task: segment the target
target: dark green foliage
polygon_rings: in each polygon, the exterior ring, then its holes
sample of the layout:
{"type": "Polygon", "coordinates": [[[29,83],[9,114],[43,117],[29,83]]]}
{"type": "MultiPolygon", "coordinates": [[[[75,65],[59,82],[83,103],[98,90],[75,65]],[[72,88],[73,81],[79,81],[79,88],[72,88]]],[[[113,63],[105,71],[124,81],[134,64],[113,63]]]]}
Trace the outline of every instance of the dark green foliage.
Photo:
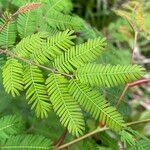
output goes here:
{"type": "Polygon", "coordinates": [[[0,140],[9,138],[11,135],[15,135],[19,133],[21,131],[22,125],[22,121],[23,121],[19,116],[7,115],[9,116],[5,116],[1,118],[0,119],[0,140]]]}

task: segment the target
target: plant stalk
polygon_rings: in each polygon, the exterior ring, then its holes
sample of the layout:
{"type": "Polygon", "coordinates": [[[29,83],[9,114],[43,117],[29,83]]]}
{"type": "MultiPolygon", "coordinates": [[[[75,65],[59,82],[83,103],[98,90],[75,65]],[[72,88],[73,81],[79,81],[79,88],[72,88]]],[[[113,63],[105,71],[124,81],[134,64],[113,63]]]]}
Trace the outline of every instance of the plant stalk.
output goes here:
{"type": "Polygon", "coordinates": [[[116,108],[118,108],[120,104],[123,99],[128,88],[128,84],[127,83],[123,90],[116,104],[116,108]]]}
{"type": "Polygon", "coordinates": [[[138,80],[127,84],[124,89],[117,102],[116,107],[117,108],[118,108],[125,94],[128,89],[129,88],[140,85],[146,83],[150,82],[150,78],[144,78],[139,80],[138,80]]]}
{"type": "Polygon", "coordinates": [[[4,50],[0,49],[0,54],[2,54],[2,53],[7,55],[11,57],[11,58],[15,58],[24,62],[31,65],[31,64],[43,69],[47,70],[54,73],[60,74],[64,76],[66,76],[72,78],[73,76],[74,75],[64,73],[60,73],[60,72],[56,70],[42,65],[35,63],[35,62],[25,58],[20,57],[17,55],[7,50],[4,50]]]}
{"type": "Polygon", "coordinates": [[[141,120],[128,123],[126,123],[127,126],[136,125],[137,124],[146,123],[150,122],[150,119],[144,119],[146,120],[141,120]]]}
{"type": "MultiPolygon", "coordinates": [[[[102,132],[110,129],[106,127],[102,127],[104,128],[98,128],[91,132],[87,133],[87,134],[76,139],[72,141],[61,146],[55,149],[58,150],[59,150],[67,147],[76,143],[89,137],[100,132],[102,132]]],[[[126,126],[129,126],[137,124],[146,123],[150,122],[150,119],[146,119],[146,120],[137,121],[126,123],[126,126]]]]}
{"type": "Polygon", "coordinates": [[[68,131],[69,130],[65,129],[62,134],[58,140],[55,145],[55,147],[60,147],[58,146],[62,145],[62,143],[63,143],[68,131]]]}
{"type": "Polygon", "coordinates": [[[87,134],[76,139],[72,141],[57,148],[55,149],[58,150],[65,148],[78,142],[91,136],[97,133],[108,130],[110,128],[103,127],[105,128],[98,128],[95,130],[87,134]]]}

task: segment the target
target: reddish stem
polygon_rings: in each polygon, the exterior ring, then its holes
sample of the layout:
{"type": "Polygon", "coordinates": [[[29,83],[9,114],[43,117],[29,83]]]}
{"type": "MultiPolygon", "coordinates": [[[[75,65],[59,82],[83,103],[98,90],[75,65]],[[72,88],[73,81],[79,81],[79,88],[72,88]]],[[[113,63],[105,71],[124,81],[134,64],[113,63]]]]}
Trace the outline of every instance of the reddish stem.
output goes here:
{"type": "Polygon", "coordinates": [[[62,145],[63,142],[67,134],[67,130],[66,128],[58,140],[55,145],[55,147],[60,147],[58,146],[62,145]]]}
{"type": "Polygon", "coordinates": [[[127,84],[124,89],[120,97],[119,98],[118,102],[117,100],[116,108],[118,108],[125,94],[125,93],[129,87],[132,87],[140,85],[146,83],[150,82],[150,78],[145,78],[138,80],[127,84]]]}
{"type": "Polygon", "coordinates": [[[144,78],[130,83],[128,83],[128,87],[132,87],[146,83],[150,82],[150,78],[144,78]]]}

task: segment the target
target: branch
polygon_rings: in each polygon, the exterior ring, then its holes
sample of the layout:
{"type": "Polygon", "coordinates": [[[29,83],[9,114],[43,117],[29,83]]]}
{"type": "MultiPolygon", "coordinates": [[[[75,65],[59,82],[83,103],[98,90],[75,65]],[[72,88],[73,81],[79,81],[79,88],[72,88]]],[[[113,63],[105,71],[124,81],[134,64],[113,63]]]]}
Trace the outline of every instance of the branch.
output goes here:
{"type": "Polygon", "coordinates": [[[91,132],[90,132],[87,134],[76,139],[72,141],[57,148],[55,149],[58,150],[65,148],[78,142],[91,136],[97,133],[108,130],[110,128],[103,127],[105,128],[98,128],[95,130],[91,132]]]}
{"type": "Polygon", "coordinates": [[[132,87],[146,83],[150,82],[150,78],[144,78],[130,83],[128,83],[128,87],[132,87]]]}
{"type": "Polygon", "coordinates": [[[67,134],[67,130],[66,128],[58,140],[55,145],[56,148],[60,146],[60,144],[61,146],[63,142],[65,138],[65,137],[67,134]]]}
{"type": "Polygon", "coordinates": [[[120,104],[123,99],[128,88],[128,83],[124,88],[116,104],[116,108],[118,108],[120,104]]]}
{"type": "Polygon", "coordinates": [[[124,89],[119,98],[116,104],[116,108],[118,108],[122,100],[125,95],[125,94],[128,89],[129,88],[140,85],[146,83],[150,82],[150,78],[144,78],[139,80],[138,80],[127,84],[124,89]]]}
{"type": "Polygon", "coordinates": [[[139,124],[143,123],[147,123],[150,122],[150,119],[146,119],[144,120],[136,121],[125,124],[128,126],[139,124]]]}
{"type": "Polygon", "coordinates": [[[60,74],[64,76],[66,76],[72,78],[74,75],[63,73],[61,73],[55,69],[50,68],[36,63],[35,62],[25,58],[20,57],[17,55],[7,50],[4,50],[0,49],[0,54],[2,54],[2,53],[7,55],[11,57],[11,58],[15,58],[24,62],[28,64],[31,64],[43,69],[47,70],[54,73],[60,74]]]}
{"type": "MultiPolygon", "coordinates": [[[[108,128],[104,127],[102,128],[98,128],[91,132],[89,132],[89,133],[74,140],[61,146],[55,149],[58,150],[65,148],[78,142],[91,136],[100,132],[102,132],[110,129],[108,128]]],[[[145,123],[150,122],[150,119],[146,119],[146,120],[137,121],[128,123],[125,125],[129,126],[137,124],[145,123]]]]}

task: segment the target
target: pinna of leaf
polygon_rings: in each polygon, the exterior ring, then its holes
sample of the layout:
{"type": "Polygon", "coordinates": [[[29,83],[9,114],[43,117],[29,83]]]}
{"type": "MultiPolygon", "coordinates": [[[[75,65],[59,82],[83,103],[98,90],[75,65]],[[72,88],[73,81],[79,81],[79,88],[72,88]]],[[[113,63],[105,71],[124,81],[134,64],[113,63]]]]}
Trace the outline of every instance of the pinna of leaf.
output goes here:
{"type": "Polygon", "coordinates": [[[77,136],[83,134],[85,127],[84,118],[81,109],[81,107],[93,117],[96,119],[101,121],[114,131],[121,131],[125,126],[122,116],[117,111],[117,110],[106,101],[104,96],[95,89],[95,86],[111,87],[130,82],[135,80],[141,77],[143,72],[143,68],[137,65],[129,65],[123,66],[119,65],[115,66],[110,65],[98,64],[92,63],[105,49],[106,42],[104,38],[97,38],[89,40],[83,44],[75,45],[73,41],[74,38],[73,31],[66,30],[66,31],[56,33],[55,35],[50,37],[46,34],[42,32],[28,36],[18,43],[14,52],[18,56],[28,59],[33,60],[34,64],[21,64],[21,62],[14,58],[8,58],[8,60],[3,68],[3,82],[6,92],[10,93],[14,96],[19,95],[19,92],[26,88],[26,96],[36,113],[37,117],[47,117],[49,112],[53,109],[60,118],[61,123],[66,127],[67,127],[69,132],[77,136]],[[42,66],[46,63],[53,62],[53,67],[59,71],[50,73],[48,78],[45,80],[40,69],[38,66],[42,61],[42,66]],[[74,75],[70,78],[69,78],[63,74],[74,75]]]}

